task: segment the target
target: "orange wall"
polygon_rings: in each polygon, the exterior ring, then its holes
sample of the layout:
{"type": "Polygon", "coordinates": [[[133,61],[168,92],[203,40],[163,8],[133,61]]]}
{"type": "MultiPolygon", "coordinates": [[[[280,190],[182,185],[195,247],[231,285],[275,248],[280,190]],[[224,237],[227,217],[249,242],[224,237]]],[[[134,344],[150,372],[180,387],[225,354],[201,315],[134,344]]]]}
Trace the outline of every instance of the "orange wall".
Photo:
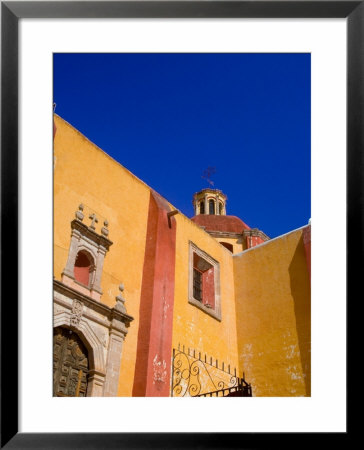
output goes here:
{"type": "Polygon", "coordinates": [[[175,286],[175,293],[172,342],[174,348],[178,348],[178,344],[185,345],[186,351],[189,347],[214,360],[218,359],[220,365],[224,360],[225,368],[230,364],[232,370],[235,366],[238,372],[237,346],[235,312],[233,270],[232,253],[221,245],[217,241],[182,214],[175,215],[177,226],[175,286]],[[221,322],[206,313],[188,302],[188,295],[189,241],[191,241],[198,247],[220,263],[221,322]]]}
{"type": "MultiPolygon", "coordinates": [[[[236,367],[239,375],[244,371],[248,382],[252,383],[254,396],[310,395],[310,301],[309,280],[301,229],[234,256],[211,236],[182,214],[173,216],[176,227],[172,347],[177,348],[179,344],[189,347],[228,366],[236,367]],[[189,258],[189,240],[220,264],[221,322],[188,302],[189,258]]],[[[103,291],[102,301],[110,307],[114,306],[119,284],[124,282],[127,313],[134,317],[124,344],[121,366],[118,396],[132,396],[136,358],[143,270],[145,260],[146,238],[150,200],[150,188],[91,142],[61,118],[54,116],[57,129],[54,141],[54,276],[59,281],[67,260],[71,231],[70,224],[80,203],[84,203],[84,223],[89,224],[88,214],[95,213],[99,220],[96,231],[100,231],[105,219],[109,222],[109,237],[113,244],[105,258],[101,287],[103,291]]]]}
{"type": "Polygon", "coordinates": [[[99,233],[105,219],[109,222],[109,238],[113,243],[105,258],[101,287],[103,292],[101,300],[112,308],[115,304],[115,297],[119,294],[118,285],[124,282],[127,313],[135,318],[130,326],[123,349],[119,395],[131,396],[134,373],[139,315],[140,292],[142,279],[150,190],[147,186],[62,119],[55,115],[55,122],[57,129],[54,142],[54,275],[57,280],[61,280],[61,273],[65,267],[69,249],[71,230],[70,223],[75,217],[75,212],[81,202],[85,205],[83,222],[87,224],[91,222],[88,217],[91,212],[95,212],[99,220],[95,230],[99,233]]]}
{"type": "Polygon", "coordinates": [[[238,253],[244,250],[243,246],[242,239],[241,237],[237,238],[221,237],[222,238],[218,237],[215,239],[219,242],[225,242],[232,245],[233,247],[233,254],[238,253]]]}
{"type": "Polygon", "coordinates": [[[236,316],[240,370],[245,372],[245,378],[252,386],[254,396],[310,396],[311,390],[310,363],[310,284],[301,228],[237,255],[233,256],[236,300],[236,316]]]}
{"type": "MultiPolygon", "coordinates": [[[[124,282],[127,313],[134,317],[124,344],[123,351],[118,396],[132,396],[137,349],[140,305],[150,193],[150,188],[92,143],[64,120],[55,115],[55,122],[57,129],[54,142],[54,270],[55,278],[59,280],[66,263],[69,248],[71,231],[70,224],[80,203],[84,204],[84,224],[92,221],[87,217],[94,212],[99,220],[95,230],[99,232],[106,218],[109,223],[109,238],[113,243],[105,258],[101,287],[104,292],[100,300],[110,307],[114,306],[119,284],[124,282]]],[[[172,347],[176,348],[179,343],[213,358],[214,362],[218,359],[220,365],[224,362],[226,369],[230,363],[231,369],[238,368],[233,272],[232,254],[213,238],[182,214],[176,214],[172,220],[176,220],[176,253],[173,316],[172,347]],[[222,321],[216,320],[188,302],[188,286],[189,244],[190,240],[220,263],[220,285],[222,321]]]]}

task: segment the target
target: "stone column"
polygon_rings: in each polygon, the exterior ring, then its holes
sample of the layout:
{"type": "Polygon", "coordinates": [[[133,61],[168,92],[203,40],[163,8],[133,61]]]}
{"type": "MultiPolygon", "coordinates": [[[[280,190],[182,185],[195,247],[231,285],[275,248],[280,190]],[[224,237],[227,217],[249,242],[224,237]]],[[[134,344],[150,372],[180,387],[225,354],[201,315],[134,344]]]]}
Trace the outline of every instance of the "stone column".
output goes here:
{"type": "Polygon", "coordinates": [[[207,195],[206,194],[204,199],[205,205],[205,214],[209,214],[208,205],[207,195]]]}
{"type": "Polygon", "coordinates": [[[96,296],[92,295],[92,297],[95,297],[98,301],[100,298],[101,293],[102,295],[101,286],[101,281],[103,266],[105,256],[107,251],[104,247],[100,245],[98,249],[96,265],[95,275],[91,288],[91,295],[95,290],[96,292],[96,296]]]}
{"type": "Polygon", "coordinates": [[[102,374],[92,369],[89,373],[88,382],[87,392],[87,396],[98,397],[102,397],[103,395],[104,384],[105,376],[102,374]]]}
{"type": "Polygon", "coordinates": [[[69,277],[74,278],[74,267],[77,255],[78,247],[79,242],[81,235],[77,230],[74,229],[72,230],[70,246],[68,257],[65,269],[64,268],[63,274],[68,276],[69,277]]]}
{"type": "Polygon", "coordinates": [[[113,319],[113,325],[115,328],[110,329],[106,371],[106,375],[103,395],[106,397],[113,397],[117,396],[122,352],[123,344],[125,338],[126,332],[125,325],[113,319]]]}

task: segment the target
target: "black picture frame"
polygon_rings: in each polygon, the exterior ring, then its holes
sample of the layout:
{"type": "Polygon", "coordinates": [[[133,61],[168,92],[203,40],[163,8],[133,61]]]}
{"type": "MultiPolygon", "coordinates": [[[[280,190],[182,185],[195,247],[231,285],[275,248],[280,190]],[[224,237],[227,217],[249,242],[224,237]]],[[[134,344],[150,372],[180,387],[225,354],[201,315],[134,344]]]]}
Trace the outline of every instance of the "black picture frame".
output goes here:
{"type": "MultiPolygon", "coordinates": [[[[248,18],[346,18],[347,22],[347,240],[347,300],[360,292],[359,283],[364,272],[362,253],[363,201],[364,87],[364,1],[211,1],[74,1],[70,2],[32,1],[1,1],[1,233],[1,448],[67,449],[126,448],[260,448],[265,440],[268,446],[275,442],[282,447],[280,434],[232,433],[61,433],[18,433],[18,426],[18,301],[18,263],[18,138],[18,23],[21,18],[248,18]]],[[[289,445],[296,445],[298,436],[294,433],[284,437],[289,445]]],[[[339,442],[347,433],[337,433],[335,439],[339,442]]],[[[307,437],[303,433],[299,442],[304,443],[307,437]]],[[[347,389],[346,385],[339,389],[347,389]]]]}

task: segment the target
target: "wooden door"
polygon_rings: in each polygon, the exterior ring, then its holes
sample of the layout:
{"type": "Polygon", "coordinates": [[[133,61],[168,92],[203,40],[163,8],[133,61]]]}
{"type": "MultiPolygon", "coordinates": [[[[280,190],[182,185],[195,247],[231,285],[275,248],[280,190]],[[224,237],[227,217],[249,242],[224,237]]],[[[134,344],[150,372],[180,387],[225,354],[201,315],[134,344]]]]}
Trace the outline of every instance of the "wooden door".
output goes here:
{"type": "Polygon", "coordinates": [[[86,348],[77,334],[67,329],[60,327],[54,328],[54,343],[53,364],[54,386],[53,395],[59,397],[85,397],[87,392],[87,380],[89,368],[88,353],[86,348]]]}

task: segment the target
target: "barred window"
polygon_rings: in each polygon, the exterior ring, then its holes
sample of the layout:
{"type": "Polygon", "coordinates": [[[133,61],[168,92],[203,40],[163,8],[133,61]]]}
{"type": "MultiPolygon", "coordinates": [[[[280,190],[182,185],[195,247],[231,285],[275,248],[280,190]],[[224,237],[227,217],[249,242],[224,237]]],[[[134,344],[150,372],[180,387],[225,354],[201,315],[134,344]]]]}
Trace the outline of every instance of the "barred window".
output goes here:
{"type": "Polygon", "coordinates": [[[194,269],[193,274],[193,295],[196,300],[201,301],[202,301],[202,273],[196,269],[194,269]]]}
{"type": "Polygon", "coordinates": [[[220,280],[219,263],[205,252],[200,249],[190,241],[190,256],[189,279],[189,303],[190,303],[219,320],[221,320],[220,291],[220,280]]]}

